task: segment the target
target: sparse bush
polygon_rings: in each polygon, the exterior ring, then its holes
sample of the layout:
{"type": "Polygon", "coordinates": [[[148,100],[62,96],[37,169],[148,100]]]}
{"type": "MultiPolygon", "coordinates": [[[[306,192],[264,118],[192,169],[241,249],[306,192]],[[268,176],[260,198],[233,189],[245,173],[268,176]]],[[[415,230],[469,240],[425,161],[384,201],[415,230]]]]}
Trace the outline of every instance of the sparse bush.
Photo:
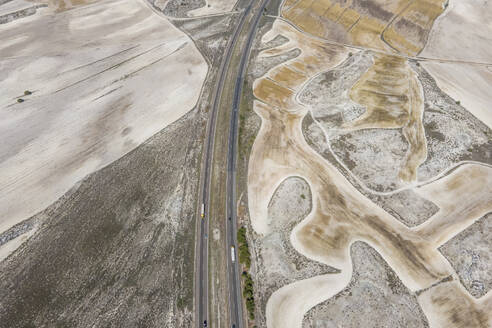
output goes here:
{"type": "MultiPolygon", "coordinates": [[[[251,276],[246,270],[242,272],[242,276],[244,280],[243,287],[243,296],[245,299],[249,317],[252,321],[255,318],[254,313],[255,309],[254,292],[254,284],[251,276]]],[[[246,234],[246,228],[243,226],[238,229],[237,234],[239,253],[239,261],[247,268],[249,268],[251,264],[251,255],[249,251],[246,234]]]]}
{"type": "Polygon", "coordinates": [[[243,295],[246,301],[246,306],[249,316],[250,320],[254,320],[255,316],[254,317],[255,305],[253,283],[251,276],[251,275],[246,272],[245,271],[246,274],[242,276],[244,277],[244,282],[243,295]]]}
{"type": "Polygon", "coordinates": [[[240,244],[247,244],[246,234],[246,230],[245,227],[241,227],[238,229],[237,236],[239,245],[240,244]]]}
{"type": "Polygon", "coordinates": [[[254,320],[254,316],[255,304],[254,298],[250,298],[246,300],[246,306],[249,313],[249,316],[251,320],[254,320]]]}
{"type": "Polygon", "coordinates": [[[456,100],[456,104],[459,105],[460,105],[460,101],[458,100],[456,100]]]}
{"type": "Polygon", "coordinates": [[[17,101],[19,103],[23,103],[24,101],[24,99],[20,98],[18,98],[17,101]]]}
{"type": "Polygon", "coordinates": [[[304,199],[307,197],[303,194],[302,194],[299,196],[303,199],[304,199]]]}
{"type": "Polygon", "coordinates": [[[186,304],[185,300],[181,297],[179,297],[176,304],[177,304],[177,308],[181,310],[182,309],[186,306],[186,304]]]}
{"type": "Polygon", "coordinates": [[[240,262],[246,266],[248,268],[249,268],[251,264],[250,255],[249,249],[247,245],[243,244],[239,246],[239,258],[240,262]]]}
{"type": "Polygon", "coordinates": [[[23,94],[27,96],[32,94],[32,92],[28,90],[25,90],[24,92],[25,93],[23,94]]]}
{"type": "Polygon", "coordinates": [[[246,290],[246,288],[243,292],[243,296],[247,299],[251,298],[252,296],[253,298],[253,294],[252,290],[246,290]]]}

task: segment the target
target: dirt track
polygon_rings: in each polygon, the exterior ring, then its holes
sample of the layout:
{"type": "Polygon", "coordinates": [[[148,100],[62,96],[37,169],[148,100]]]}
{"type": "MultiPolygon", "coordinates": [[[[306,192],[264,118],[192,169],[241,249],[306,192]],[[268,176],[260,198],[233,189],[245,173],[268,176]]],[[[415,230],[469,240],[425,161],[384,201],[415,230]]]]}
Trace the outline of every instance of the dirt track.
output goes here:
{"type": "MultiPolygon", "coordinates": [[[[254,83],[254,93],[257,98],[254,108],[262,120],[261,129],[255,141],[250,159],[248,182],[249,205],[253,229],[260,234],[269,234],[271,224],[268,220],[267,210],[270,199],[281,182],[291,176],[300,176],[309,183],[313,196],[313,210],[292,232],[291,241],[295,249],[309,258],[339,269],[341,273],[315,277],[285,286],[272,295],[266,309],[268,327],[301,327],[304,314],[313,306],[333,296],[349,283],[352,271],[349,246],[356,240],[364,241],[377,250],[406,286],[419,295],[418,300],[432,327],[479,327],[492,323],[492,314],[487,313],[487,305],[492,297],[490,293],[477,301],[460,285],[458,276],[437,248],[492,209],[492,168],[478,164],[464,165],[447,176],[414,190],[420,195],[435,202],[441,210],[423,224],[413,229],[408,228],[364,196],[333,166],[307,145],[301,130],[301,123],[309,108],[302,105],[297,98],[304,85],[321,72],[334,68],[349,55],[345,47],[324,44],[322,40],[297,31],[281,20],[276,20],[272,30],[264,38],[265,43],[280,34],[290,40],[278,47],[264,51],[262,56],[274,56],[296,48],[302,50],[299,56],[273,68],[254,83]],[[461,315],[460,304],[467,304],[466,316],[461,315]],[[454,200],[465,191],[467,196],[457,204],[454,200]]],[[[409,152],[412,164],[406,174],[414,180],[413,172],[426,157],[419,146],[409,152]]],[[[422,112],[417,111],[411,120],[418,126],[422,112]]],[[[416,142],[424,130],[421,126],[418,133],[408,139],[416,142]]],[[[357,98],[363,105],[367,99],[357,98]]]]}
{"type": "Polygon", "coordinates": [[[196,105],[208,68],[206,62],[189,37],[164,18],[156,15],[142,0],[106,0],[62,11],[49,8],[39,9],[35,15],[0,25],[2,68],[0,75],[2,94],[0,101],[2,119],[0,137],[4,142],[0,146],[0,233],[33,215],[54,202],[85,176],[113,162],[180,117],[196,105]],[[33,95],[23,96],[24,90],[30,90],[33,95]],[[24,103],[16,103],[19,97],[24,97],[24,103]]]}

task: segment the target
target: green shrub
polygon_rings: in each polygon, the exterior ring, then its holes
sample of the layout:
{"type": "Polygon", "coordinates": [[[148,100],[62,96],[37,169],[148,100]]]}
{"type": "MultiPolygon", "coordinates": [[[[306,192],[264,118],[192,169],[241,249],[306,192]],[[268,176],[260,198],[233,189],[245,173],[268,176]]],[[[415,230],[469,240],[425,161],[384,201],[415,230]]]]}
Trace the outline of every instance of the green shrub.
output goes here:
{"type": "Polygon", "coordinates": [[[186,303],[184,299],[180,297],[179,297],[177,301],[177,308],[179,309],[183,309],[186,305],[186,303]]]}
{"type": "Polygon", "coordinates": [[[255,307],[254,292],[253,285],[253,281],[250,274],[246,271],[242,273],[244,278],[243,295],[244,297],[246,302],[246,306],[249,316],[250,320],[254,320],[255,316],[254,315],[255,307]]]}
{"type": "Polygon", "coordinates": [[[247,244],[246,234],[246,230],[245,227],[240,227],[238,230],[237,234],[238,242],[241,244],[247,244]]]}

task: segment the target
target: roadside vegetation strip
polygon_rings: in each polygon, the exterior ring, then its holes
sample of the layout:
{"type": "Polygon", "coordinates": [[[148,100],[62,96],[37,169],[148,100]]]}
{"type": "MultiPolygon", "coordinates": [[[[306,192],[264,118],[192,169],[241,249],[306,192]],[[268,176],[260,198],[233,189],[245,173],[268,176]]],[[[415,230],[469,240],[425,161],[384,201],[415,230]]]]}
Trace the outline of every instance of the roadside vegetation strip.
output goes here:
{"type": "Polygon", "coordinates": [[[243,265],[245,270],[243,271],[242,276],[244,280],[243,289],[243,295],[245,299],[249,317],[253,321],[255,317],[254,313],[255,309],[254,290],[253,281],[251,276],[247,270],[248,270],[251,264],[251,256],[249,251],[249,247],[246,236],[246,229],[244,226],[239,228],[237,233],[237,237],[239,248],[239,262],[243,265]]]}
{"type": "Polygon", "coordinates": [[[254,315],[255,307],[254,292],[253,281],[250,274],[246,271],[244,271],[242,275],[244,279],[244,282],[243,295],[246,301],[246,307],[248,311],[249,318],[252,320],[256,319],[255,318],[255,313],[254,315]]]}

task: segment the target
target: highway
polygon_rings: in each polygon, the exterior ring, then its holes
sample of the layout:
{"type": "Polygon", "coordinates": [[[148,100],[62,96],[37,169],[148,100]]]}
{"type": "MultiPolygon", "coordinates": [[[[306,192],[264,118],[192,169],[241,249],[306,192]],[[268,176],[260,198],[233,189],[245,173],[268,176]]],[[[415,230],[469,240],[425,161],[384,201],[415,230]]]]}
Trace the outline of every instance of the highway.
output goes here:
{"type": "Polygon", "coordinates": [[[228,247],[234,246],[236,254],[234,263],[231,256],[228,257],[228,261],[229,299],[231,326],[238,328],[243,328],[242,299],[241,286],[240,282],[241,276],[240,268],[238,258],[237,236],[236,199],[236,173],[238,134],[238,123],[240,105],[244,76],[248,65],[248,61],[252,46],[262,14],[269,0],[263,0],[260,6],[256,10],[253,23],[248,32],[246,41],[246,45],[242,50],[241,58],[234,91],[228,143],[227,197],[227,217],[232,219],[227,221],[226,226],[228,247]]]}
{"type": "Polygon", "coordinates": [[[217,117],[226,78],[230,67],[231,59],[247,18],[253,10],[254,16],[254,21],[249,30],[246,39],[246,45],[243,47],[235,85],[228,143],[227,198],[227,209],[226,223],[227,236],[226,240],[227,252],[228,283],[230,294],[229,300],[231,324],[238,328],[243,327],[242,302],[240,287],[240,275],[238,261],[232,262],[229,249],[231,245],[237,245],[236,234],[237,229],[235,200],[236,191],[235,184],[238,112],[242,87],[242,83],[252,45],[261,16],[268,0],[263,0],[260,6],[254,8],[254,0],[249,6],[244,10],[229,42],[218,73],[218,82],[214,91],[214,96],[212,101],[211,112],[207,127],[206,146],[202,159],[200,196],[197,227],[198,238],[196,243],[195,256],[195,315],[197,327],[203,327],[205,320],[209,321],[208,296],[209,279],[208,270],[208,250],[209,210],[211,181],[214,145],[217,117]],[[206,205],[204,211],[205,217],[200,219],[202,204],[206,205]],[[230,216],[231,220],[227,220],[230,216]]]}
{"type": "Polygon", "coordinates": [[[251,9],[251,5],[242,13],[239,24],[236,27],[226,49],[226,54],[223,59],[218,75],[218,82],[216,86],[212,102],[210,118],[208,122],[207,129],[206,148],[203,156],[200,181],[201,181],[200,192],[201,196],[199,204],[197,227],[196,232],[198,236],[195,252],[195,315],[197,327],[203,327],[203,322],[209,318],[208,305],[208,234],[209,227],[208,220],[209,216],[210,190],[210,183],[212,172],[211,168],[212,166],[217,114],[219,110],[220,100],[233,52],[245,20],[251,9]],[[205,206],[205,217],[201,219],[201,209],[203,203],[205,206]]]}

